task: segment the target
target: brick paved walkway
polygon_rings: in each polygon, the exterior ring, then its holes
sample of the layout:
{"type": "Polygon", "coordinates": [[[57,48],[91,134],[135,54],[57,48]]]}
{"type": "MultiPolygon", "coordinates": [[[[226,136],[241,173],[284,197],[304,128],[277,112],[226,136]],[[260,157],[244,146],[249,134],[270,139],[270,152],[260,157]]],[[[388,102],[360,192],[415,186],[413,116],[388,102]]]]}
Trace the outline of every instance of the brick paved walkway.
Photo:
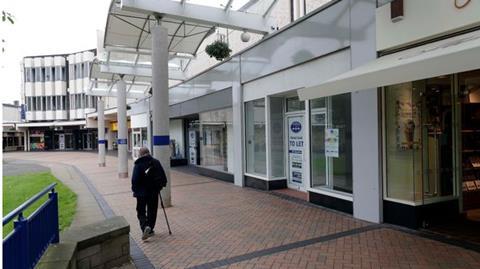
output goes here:
{"type": "Polygon", "coordinates": [[[298,202],[294,202],[274,195],[246,188],[237,187],[231,184],[204,177],[172,170],[172,187],[173,207],[167,209],[173,232],[172,237],[167,233],[163,215],[159,211],[156,230],[157,234],[149,242],[142,242],[135,214],[135,201],[131,194],[129,179],[117,179],[116,174],[116,157],[107,156],[107,167],[99,168],[96,164],[96,155],[92,153],[68,152],[42,152],[40,153],[12,153],[4,154],[4,158],[31,160],[42,162],[58,162],[76,166],[91,182],[117,215],[124,215],[131,225],[131,234],[153,265],[158,268],[480,268],[480,253],[463,248],[418,236],[413,233],[356,220],[350,216],[298,202]]]}

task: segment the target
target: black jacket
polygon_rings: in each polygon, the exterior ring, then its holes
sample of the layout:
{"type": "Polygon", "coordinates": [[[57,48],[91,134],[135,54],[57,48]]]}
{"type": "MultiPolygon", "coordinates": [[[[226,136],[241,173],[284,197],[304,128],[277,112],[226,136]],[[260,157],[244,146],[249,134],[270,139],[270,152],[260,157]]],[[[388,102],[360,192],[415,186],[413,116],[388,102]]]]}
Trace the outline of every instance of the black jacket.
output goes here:
{"type": "Polygon", "coordinates": [[[160,189],[152,189],[147,186],[147,182],[148,178],[146,176],[145,172],[150,166],[152,163],[156,168],[160,170],[162,175],[166,178],[163,168],[158,160],[154,158],[150,155],[146,155],[137,159],[134,164],[133,172],[132,177],[132,189],[134,197],[144,197],[152,195],[158,195],[160,189]]]}

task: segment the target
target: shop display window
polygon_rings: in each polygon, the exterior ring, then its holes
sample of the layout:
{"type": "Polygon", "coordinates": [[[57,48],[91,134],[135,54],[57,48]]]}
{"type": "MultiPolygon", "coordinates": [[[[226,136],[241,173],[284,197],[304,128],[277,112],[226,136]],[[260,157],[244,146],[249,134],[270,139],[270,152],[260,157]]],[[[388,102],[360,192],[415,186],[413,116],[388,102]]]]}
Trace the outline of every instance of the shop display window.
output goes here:
{"type": "Polygon", "coordinates": [[[332,190],[347,193],[352,193],[352,170],[351,115],[351,99],[350,94],[343,94],[324,98],[315,99],[310,101],[311,135],[311,187],[316,188],[332,190]]]}
{"type": "Polygon", "coordinates": [[[252,174],[263,176],[266,176],[266,130],[265,99],[262,98],[245,103],[245,130],[246,140],[245,138],[246,146],[246,172],[252,174]]]}
{"type": "Polygon", "coordinates": [[[278,178],[285,177],[285,155],[284,120],[284,97],[270,97],[270,131],[270,154],[271,158],[270,167],[270,173],[272,178],[278,178]]]}
{"type": "Polygon", "coordinates": [[[461,156],[462,178],[463,204],[463,209],[466,210],[480,208],[480,70],[462,73],[458,75],[459,89],[459,95],[461,110],[461,141],[462,145],[461,156]]]}
{"type": "Polygon", "coordinates": [[[225,109],[199,113],[200,128],[200,165],[212,169],[227,172],[233,172],[233,167],[231,162],[229,166],[229,158],[232,158],[233,152],[233,136],[232,113],[232,108],[225,109]]]}
{"type": "Polygon", "coordinates": [[[454,119],[452,76],[444,76],[435,78],[389,86],[385,88],[384,102],[385,106],[385,138],[386,178],[385,194],[387,198],[422,204],[425,200],[454,195],[455,178],[454,167],[456,154],[453,148],[455,141],[453,125],[454,119]]]}

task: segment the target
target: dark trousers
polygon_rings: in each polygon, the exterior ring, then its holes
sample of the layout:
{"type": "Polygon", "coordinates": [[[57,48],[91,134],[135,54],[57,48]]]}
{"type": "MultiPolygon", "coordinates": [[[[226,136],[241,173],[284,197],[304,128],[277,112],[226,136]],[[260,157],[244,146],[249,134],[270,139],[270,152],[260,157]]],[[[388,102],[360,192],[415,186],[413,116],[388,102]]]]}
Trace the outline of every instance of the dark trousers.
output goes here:
{"type": "Polygon", "coordinates": [[[137,212],[137,217],[139,221],[142,232],[146,228],[144,227],[149,226],[153,231],[156,221],[158,205],[158,194],[153,195],[149,195],[145,197],[137,197],[137,204],[136,208],[137,212]]]}

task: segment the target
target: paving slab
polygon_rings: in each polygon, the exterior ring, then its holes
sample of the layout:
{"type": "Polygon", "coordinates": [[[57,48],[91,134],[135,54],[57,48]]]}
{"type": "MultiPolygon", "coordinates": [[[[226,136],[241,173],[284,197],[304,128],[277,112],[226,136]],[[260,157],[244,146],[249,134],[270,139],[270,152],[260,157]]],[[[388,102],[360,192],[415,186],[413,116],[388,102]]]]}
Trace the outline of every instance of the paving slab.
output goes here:
{"type": "MultiPolygon", "coordinates": [[[[107,156],[107,167],[97,167],[95,154],[80,152],[5,153],[4,158],[19,158],[26,160],[60,163],[75,166],[81,174],[86,177],[114,214],[124,216],[131,227],[131,235],[141,251],[156,268],[480,268],[480,254],[478,249],[470,249],[457,245],[417,235],[416,233],[361,221],[348,215],[268,193],[247,188],[240,188],[232,184],[185,172],[171,170],[173,207],[166,209],[174,235],[168,235],[162,211],[158,212],[156,235],[146,242],[142,242],[135,211],[135,201],[130,190],[130,179],[121,179],[117,178],[116,160],[115,156],[107,156]]],[[[129,160],[129,172],[133,161],[129,160]]]]}

